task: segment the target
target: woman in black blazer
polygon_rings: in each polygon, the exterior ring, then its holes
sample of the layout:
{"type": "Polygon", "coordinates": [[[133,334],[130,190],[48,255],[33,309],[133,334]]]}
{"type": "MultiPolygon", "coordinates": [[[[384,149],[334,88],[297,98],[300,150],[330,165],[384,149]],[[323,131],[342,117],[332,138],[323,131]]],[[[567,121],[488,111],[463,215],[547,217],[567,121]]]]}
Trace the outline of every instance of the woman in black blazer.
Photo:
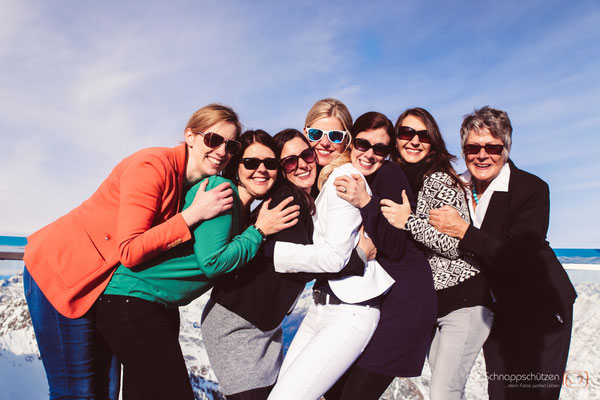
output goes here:
{"type": "Polygon", "coordinates": [[[549,218],[549,189],[547,184],[536,176],[521,170],[508,158],[511,145],[512,126],[506,112],[486,106],[465,117],[461,129],[461,143],[468,171],[461,175],[470,187],[470,208],[473,225],[467,224],[453,208],[446,206],[430,212],[430,223],[441,232],[460,239],[459,249],[477,255],[482,262],[483,271],[489,279],[495,303],[495,318],[490,335],[484,347],[490,399],[558,399],[566,364],[571,336],[573,305],[576,293],[565,271],[546,240],[549,218]]]}

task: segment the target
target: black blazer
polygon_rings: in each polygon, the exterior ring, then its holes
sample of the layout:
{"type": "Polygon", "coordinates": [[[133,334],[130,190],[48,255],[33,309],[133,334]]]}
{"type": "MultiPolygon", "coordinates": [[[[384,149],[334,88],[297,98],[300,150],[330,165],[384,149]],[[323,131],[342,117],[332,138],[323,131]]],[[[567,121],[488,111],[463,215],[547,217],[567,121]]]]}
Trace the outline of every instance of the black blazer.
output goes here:
{"type": "Polygon", "coordinates": [[[549,221],[549,187],[544,181],[534,175],[519,169],[509,159],[510,175],[508,192],[494,192],[480,229],[470,226],[458,246],[480,257],[483,264],[483,271],[488,278],[497,303],[498,311],[524,317],[550,315],[563,312],[571,307],[576,297],[576,292],[565,271],[550,247],[546,237],[549,221]]]}
{"type": "MultiPolygon", "coordinates": [[[[274,329],[281,323],[302,292],[307,282],[311,281],[317,275],[333,279],[349,275],[364,274],[365,264],[354,250],[347,266],[340,272],[331,274],[279,273],[274,270],[272,255],[266,255],[261,250],[248,264],[232,273],[224,275],[215,285],[210,296],[216,302],[250,322],[261,330],[266,331],[274,329]]],[[[295,190],[285,183],[272,194],[271,209],[289,196],[294,196],[293,204],[301,205],[298,223],[294,226],[269,237],[269,241],[283,241],[304,244],[312,244],[313,225],[312,217],[309,213],[308,209],[295,190]]]]}

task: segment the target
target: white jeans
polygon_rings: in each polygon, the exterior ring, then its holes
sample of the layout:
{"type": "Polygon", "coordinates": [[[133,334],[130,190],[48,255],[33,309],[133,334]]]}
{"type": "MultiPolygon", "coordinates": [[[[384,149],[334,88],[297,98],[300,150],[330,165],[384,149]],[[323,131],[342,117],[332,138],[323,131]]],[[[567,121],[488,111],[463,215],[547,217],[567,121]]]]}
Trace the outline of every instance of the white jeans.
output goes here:
{"type": "Polygon", "coordinates": [[[465,398],[464,389],[474,362],[490,332],[493,319],[493,312],[484,306],[473,306],[456,310],[438,319],[437,322],[435,335],[430,348],[428,359],[432,374],[429,390],[430,400],[460,400],[465,398]]]}
{"type": "Polygon", "coordinates": [[[292,342],[283,363],[277,382],[269,396],[269,400],[317,400],[335,383],[360,355],[370,340],[377,326],[380,315],[379,309],[367,306],[361,306],[345,304],[337,305],[316,305],[312,304],[292,342]]]}

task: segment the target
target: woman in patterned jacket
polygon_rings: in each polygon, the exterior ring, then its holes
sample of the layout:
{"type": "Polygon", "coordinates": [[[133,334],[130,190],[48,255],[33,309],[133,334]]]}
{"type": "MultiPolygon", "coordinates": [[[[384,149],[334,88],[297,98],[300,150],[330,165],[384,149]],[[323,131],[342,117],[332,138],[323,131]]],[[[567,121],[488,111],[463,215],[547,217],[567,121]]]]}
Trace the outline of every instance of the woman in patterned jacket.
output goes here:
{"type": "Polygon", "coordinates": [[[432,269],[438,301],[438,319],[428,358],[432,374],[430,388],[430,399],[463,399],[465,386],[471,369],[490,331],[493,318],[489,285],[471,255],[458,252],[458,240],[437,231],[428,221],[430,210],[447,204],[457,209],[464,220],[470,222],[469,210],[463,184],[451,165],[451,161],[456,158],[448,152],[436,122],[429,112],[421,108],[411,108],[401,114],[396,123],[398,153],[395,159],[403,168],[409,179],[413,192],[418,193],[416,212],[406,217],[406,208],[402,212],[399,205],[390,200],[382,200],[382,212],[393,226],[410,232],[416,241],[423,245],[432,269]]]}

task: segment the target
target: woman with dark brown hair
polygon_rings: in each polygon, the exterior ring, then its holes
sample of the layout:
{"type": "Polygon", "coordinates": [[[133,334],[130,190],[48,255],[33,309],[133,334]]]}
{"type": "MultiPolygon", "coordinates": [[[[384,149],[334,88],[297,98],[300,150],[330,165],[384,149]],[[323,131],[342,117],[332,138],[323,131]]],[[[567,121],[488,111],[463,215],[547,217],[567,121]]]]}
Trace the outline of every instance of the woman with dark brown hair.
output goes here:
{"type": "Polygon", "coordinates": [[[428,221],[429,211],[448,204],[458,210],[465,221],[470,221],[464,185],[452,167],[451,161],[455,159],[447,150],[436,121],[430,113],[422,108],[411,108],[402,113],[396,123],[398,153],[395,158],[409,178],[413,191],[418,194],[416,211],[410,215],[405,226],[400,222],[401,216],[396,214],[397,204],[390,200],[382,200],[382,211],[392,224],[409,232],[424,248],[432,270],[437,296],[438,310],[436,327],[428,358],[432,373],[428,396],[433,400],[459,400],[464,398],[464,389],[472,367],[490,331],[493,318],[489,286],[476,261],[470,254],[458,250],[458,240],[437,231],[428,221]]]}
{"type": "Polygon", "coordinates": [[[431,339],[431,333],[435,322],[436,302],[431,270],[422,251],[406,232],[397,229],[388,222],[381,210],[380,203],[383,198],[402,202],[405,191],[404,200],[406,204],[412,203],[412,191],[405,174],[397,164],[383,159],[387,154],[395,152],[396,134],[392,123],[384,114],[371,111],[358,118],[352,128],[353,152],[356,156],[352,161],[366,177],[367,182],[372,190],[372,195],[368,194],[362,181],[353,176],[338,177],[334,183],[339,189],[338,196],[359,208],[364,224],[364,230],[373,241],[377,249],[376,259],[396,281],[381,299],[381,317],[377,328],[370,342],[350,370],[325,395],[326,400],[337,399],[376,400],[380,397],[395,377],[411,377],[420,376],[431,339]],[[381,167],[372,171],[379,161],[381,167]]]}

